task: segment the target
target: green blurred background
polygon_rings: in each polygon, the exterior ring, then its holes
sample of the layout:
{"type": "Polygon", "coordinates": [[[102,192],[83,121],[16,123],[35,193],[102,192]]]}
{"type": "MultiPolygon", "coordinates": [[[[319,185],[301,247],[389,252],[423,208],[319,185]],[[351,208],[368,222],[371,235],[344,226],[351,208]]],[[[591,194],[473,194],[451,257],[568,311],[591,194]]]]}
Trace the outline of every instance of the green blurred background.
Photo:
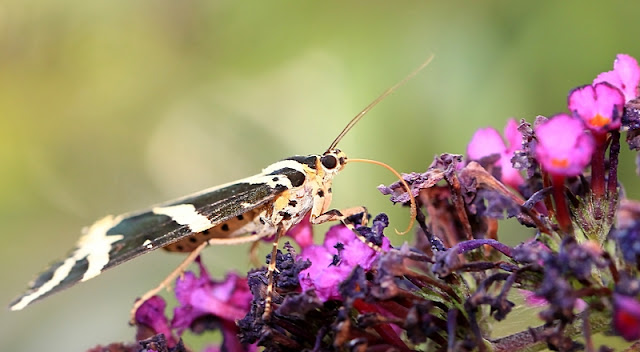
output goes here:
{"type": "MultiPolygon", "coordinates": [[[[321,153],[353,115],[432,54],[436,58],[426,70],[374,109],[339,145],[348,155],[383,160],[401,171],[424,171],[436,152],[462,153],[475,128],[491,125],[501,130],[507,117],[532,119],[537,114],[548,115],[565,110],[567,92],[573,87],[590,82],[599,72],[611,69],[616,54],[622,52],[640,57],[639,2],[509,2],[273,1],[251,2],[213,1],[6,1],[0,3],[0,240],[1,304],[8,304],[45,265],[68,252],[79,236],[81,227],[106,214],[132,210],[258,172],[262,167],[293,154],[321,153]]],[[[132,300],[164,278],[183,257],[158,251],[123,265],[95,279],[18,312],[0,311],[0,349],[7,351],[82,351],[98,343],[133,340],[134,330],[126,324],[132,300]]],[[[395,180],[386,170],[356,163],[348,167],[334,183],[334,207],[367,205],[373,213],[390,212],[394,226],[400,229],[407,223],[407,210],[392,207],[373,187],[395,180]]],[[[208,249],[204,256],[216,276],[231,268],[242,272],[249,268],[245,247],[208,249]]],[[[632,197],[640,195],[635,183],[633,156],[625,149],[621,174],[632,197]]],[[[525,235],[516,227],[505,227],[502,236],[508,243],[515,244],[525,235]]]]}

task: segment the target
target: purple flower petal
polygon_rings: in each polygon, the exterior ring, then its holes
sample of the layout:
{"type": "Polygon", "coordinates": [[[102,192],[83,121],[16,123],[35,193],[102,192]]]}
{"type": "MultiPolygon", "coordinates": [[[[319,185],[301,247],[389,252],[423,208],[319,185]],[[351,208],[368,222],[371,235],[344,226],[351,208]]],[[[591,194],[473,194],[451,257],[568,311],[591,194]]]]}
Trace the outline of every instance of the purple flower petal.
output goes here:
{"type": "Polygon", "coordinates": [[[314,271],[310,269],[314,267],[313,263],[310,268],[300,273],[299,277],[301,286],[304,291],[314,289],[319,299],[324,302],[325,301],[333,299],[341,299],[341,296],[339,292],[339,284],[349,276],[352,268],[346,265],[335,265],[326,267],[316,266],[314,271]]]}
{"type": "Polygon", "coordinates": [[[221,320],[234,321],[245,316],[250,307],[250,302],[252,297],[247,284],[247,280],[232,273],[228,274],[224,280],[219,282],[212,280],[203,265],[200,263],[200,277],[196,277],[191,271],[186,273],[176,281],[175,293],[180,305],[174,309],[174,317],[172,321],[172,327],[177,329],[179,334],[192,325],[193,321],[204,315],[213,315],[221,320]]]}
{"type": "MultiPolygon", "coordinates": [[[[339,291],[339,284],[347,278],[355,266],[359,265],[368,271],[380,254],[364,243],[349,229],[343,225],[337,225],[330,228],[325,237],[323,245],[314,245],[303,249],[300,255],[301,260],[308,260],[312,263],[310,267],[300,272],[298,276],[303,291],[314,289],[319,299],[325,301],[332,299],[341,299],[339,291]]],[[[390,241],[383,236],[381,247],[387,251],[390,247],[390,241]]],[[[375,229],[381,231],[385,227],[383,223],[375,229]]],[[[377,223],[374,219],[374,228],[377,223]]]]}
{"type": "Polygon", "coordinates": [[[166,307],[166,303],[162,297],[158,296],[153,296],[143,303],[135,312],[135,318],[136,324],[141,324],[149,327],[154,330],[156,334],[162,333],[165,337],[170,345],[174,345],[176,341],[169,326],[168,320],[164,312],[166,307]]]}
{"type": "Polygon", "coordinates": [[[568,99],[568,107],[574,116],[582,119],[587,127],[596,133],[606,133],[606,132],[619,129],[621,124],[621,118],[625,101],[622,93],[619,89],[608,83],[604,82],[593,85],[586,85],[575,89],[570,92],[568,99]]]}
{"type": "Polygon", "coordinates": [[[571,176],[579,175],[585,167],[589,164],[594,148],[594,144],[593,137],[585,132],[583,123],[579,120],[571,117],[565,114],[560,114],[555,116],[536,127],[535,131],[538,142],[535,149],[536,157],[538,161],[542,166],[544,170],[552,174],[571,176]]]}
{"type": "Polygon", "coordinates": [[[594,79],[593,84],[603,82],[607,82],[621,90],[624,95],[625,101],[626,102],[630,101],[638,96],[638,86],[640,82],[640,67],[636,59],[626,54],[618,54],[614,63],[614,69],[600,74],[594,79]]]}

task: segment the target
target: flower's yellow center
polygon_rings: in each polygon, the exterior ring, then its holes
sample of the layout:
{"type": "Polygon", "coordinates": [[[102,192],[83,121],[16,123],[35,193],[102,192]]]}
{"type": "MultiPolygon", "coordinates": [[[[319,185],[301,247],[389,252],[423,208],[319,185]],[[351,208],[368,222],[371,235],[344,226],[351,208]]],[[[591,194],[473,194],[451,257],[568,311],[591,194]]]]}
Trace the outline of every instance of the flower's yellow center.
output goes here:
{"type": "Polygon", "coordinates": [[[563,159],[556,158],[552,158],[551,163],[554,167],[560,168],[564,168],[568,167],[569,162],[567,158],[561,158],[563,159]]]}
{"type": "Polygon", "coordinates": [[[589,120],[589,124],[593,126],[600,127],[602,127],[610,123],[610,119],[602,116],[603,115],[597,114],[589,120]]]}

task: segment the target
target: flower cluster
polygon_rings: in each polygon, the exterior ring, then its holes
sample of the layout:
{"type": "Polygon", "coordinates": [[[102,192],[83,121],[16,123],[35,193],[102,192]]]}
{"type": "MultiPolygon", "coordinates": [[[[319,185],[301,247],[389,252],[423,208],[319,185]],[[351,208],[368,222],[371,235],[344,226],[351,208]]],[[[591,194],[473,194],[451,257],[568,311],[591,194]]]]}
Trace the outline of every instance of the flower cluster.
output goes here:
{"type": "MultiPolygon", "coordinates": [[[[165,346],[158,349],[142,346],[150,351],[168,351],[183,348],[178,338],[186,331],[200,332],[209,329],[221,329],[223,337],[221,351],[253,351],[260,347],[267,351],[493,351],[531,351],[547,347],[557,351],[596,350],[596,333],[614,334],[627,341],[640,340],[640,201],[625,199],[617,177],[620,130],[626,130],[629,147],[640,151],[640,67],[633,57],[621,54],[616,57],[613,70],[599,74],[591,83],[569,91],[567,111],[550,117],[538,116],[531,121],[510,119],[504,130],[505,141],[494,128],[482,128],[472,136],[465,155],[439,154],[425,172],[402,175],[409,188],[400,182],[378,188],[394,202],[409,206],[411,197],[416,199],[418,228],[414,243],[393,248],[383,233],[390,221],[383,213],[371,219],[355,216],[329,229],[320,245],[311,244],[311,225],[305,220],[291,231],[301,249],[299,255],[289,243],[275,256],[274,289],[270,294],[272,312],[265,314],[269,273],[265,267],[250,272],[246,279],[231,274],[222,282],[212,281],[200,263],[200,277],[188,272],[176,283],[177,306],[171,321],[164,315],[165,301],[156,296],[141,306],[136,315],[140,339],[164,336],[165,346]],[[539,312],[522,331],[508,336],[493,336],[493,323],[510,318],[518,301],[535,302],[539,312]],[[499,219],[514,218],[524,227],[535,230],[535,236],[513,248],[499,242],[499,219]]],[[[611,351],[607,346],[599,346],[599,351],[611,351]]]]}

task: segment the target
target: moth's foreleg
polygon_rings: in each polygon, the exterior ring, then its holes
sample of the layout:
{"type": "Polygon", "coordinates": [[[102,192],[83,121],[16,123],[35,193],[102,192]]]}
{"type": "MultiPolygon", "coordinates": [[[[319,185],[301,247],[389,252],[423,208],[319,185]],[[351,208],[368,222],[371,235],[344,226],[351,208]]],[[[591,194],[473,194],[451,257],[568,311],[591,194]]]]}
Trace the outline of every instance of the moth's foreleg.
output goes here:
{"type": "Polygon", "coordinates": [[[267,276],[268,282],[265,300],[265,304],[264,311],[262,316],[263,320],[268,320],[270,317],[272,309],[272,305],[275,283],[275,273],[276,269],[277,253],[279,246],[279,241],[286,232],[285,226],[279,225],[273,244],[273,247],[271,253],[271,259],[268,266],[267,271],[267,276]]]}
{"type": "Polygon", "coordinates": [[[361,207],[355,207],[342,210],[332,209],[314,218],[312,216],[311,222],[314,224],[319,224],[330,221],[340,221],[355,234],[358,239],[377,252],[383,252],[383,249],[370,241],[358,232],[355,227],[356,224],[352,220],[355,215],[361,215],[360,221],[359,225],[364,226],[367,224],[368,218],[368,212],[365,207],[359,206],[361,207]]]}
{"type": "Polygon", "coordinates": [[[348,218],[359,214],[363,214],[362,219],[360,225],[366,226],[368,218],[368,212],[366,208],[361,206],[340,210],[334,209],[325,212],[314,218],[313,216],[311,219],[311,224],[321,224],[327,222],[339,221],[344,223],[348,226],[345,222],[352,223],[349,221],[347,221],[348,218]]]}

